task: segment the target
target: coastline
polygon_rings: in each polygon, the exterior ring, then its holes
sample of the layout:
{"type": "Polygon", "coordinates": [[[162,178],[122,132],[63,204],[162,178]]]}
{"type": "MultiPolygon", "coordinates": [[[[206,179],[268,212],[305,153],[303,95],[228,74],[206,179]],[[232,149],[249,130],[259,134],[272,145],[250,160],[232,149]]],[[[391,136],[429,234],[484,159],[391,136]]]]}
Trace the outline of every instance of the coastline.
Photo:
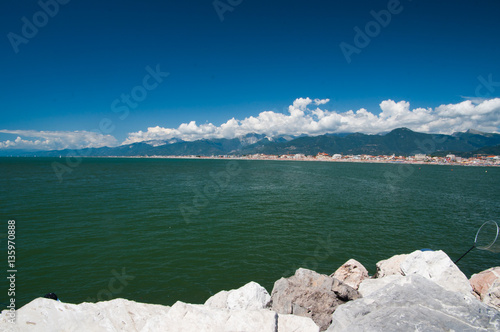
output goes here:
{"type": "MultiPolygon", "coordinates": [[[[409,165],[428,165],[451,166],[496,167],[500,167],[500,158],[496,159],[492,159],[468,158],[459,162],[459,161],[446,160],[446,158],[438,157],[434,157],[438,160],[418,160],[406,159],[412,157],[396,156],[382,156],[363,158],[359,156],[344,156],[340,158],[309,156],[283,155],[284,156],[266,155],[234,156],[227,155],[213,156],[195,156],[193,155],[183,156],[172,155],[162,156],[85,156],[68,154],[63,158],[105,158],[128,159],[177,159],[200,160],[246,160],[269,161],[301,161],[324,162],[347,163],[355,163],[409,165]]],[[[2,156],[1,158],[62,158],[62,156],[58,157],[35,156],[2,156]]]]}

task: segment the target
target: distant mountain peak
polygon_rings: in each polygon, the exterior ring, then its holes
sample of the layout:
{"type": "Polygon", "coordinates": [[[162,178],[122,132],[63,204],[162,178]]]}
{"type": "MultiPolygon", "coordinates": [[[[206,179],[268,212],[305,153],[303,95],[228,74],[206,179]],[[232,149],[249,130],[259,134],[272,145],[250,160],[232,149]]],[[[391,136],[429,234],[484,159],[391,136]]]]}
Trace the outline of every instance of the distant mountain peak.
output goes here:
{"type": "Polygon", "coordinates": [[[487,134],[487,133],[477,130],[473,129],[469,129],[465,132],[469,134],[481,135],[483,136],[487,134]]]}
{"type": "Polygon", "coordinates": [[[400,127],[402,128],[397,128],[391,131],[391,133],[394,132],[414,132],[414,131],[406,127],[400,127]]]}
{"type": "Polygon", "coordinates": [[[262,139],[266,138],[265,137],[265,135],[253,133],[248,133],[248,134],[241,136],[237,137],[243,146],[251,145],[256,143],[262,139]]]}
{"type": "Polygon", "coordinates": [[[468,129],[467,131],[463,132],[454,132],[452,135],[452,136],[457,137],[475,135],[473,136],[491,137],[499,134],[492,133],[488,133],[484,132],[474,129],[468,129]]]}
{"type": "Polygon", "coordinates": [[[144,143],[154,147],[156,147],[164,145],[178,143],[183,141],[183,140],[176,138],[170,138],[172,139],[162,140],[153,140],[142,142],[139,143],[144,143]]]}

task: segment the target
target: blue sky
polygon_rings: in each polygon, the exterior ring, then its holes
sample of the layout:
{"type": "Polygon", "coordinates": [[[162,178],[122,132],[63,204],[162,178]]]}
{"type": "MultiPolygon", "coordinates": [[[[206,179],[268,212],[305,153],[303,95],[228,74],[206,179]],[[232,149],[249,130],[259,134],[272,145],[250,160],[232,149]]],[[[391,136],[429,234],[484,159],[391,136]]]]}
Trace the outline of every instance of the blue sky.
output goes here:
{"type": "Polygon", "coordinates": [[[370,133],[406,126],[415,130],[446,133],[470,128],[498,132],[500,128],[500,26],[498,22],[499,1],[420,1],[416,0],[364,1],[263,1],[259,0],[127,1],[58,0],[24,1],[5,0],[0,6],[2,40],[0,44],[2,107],[0,118],[0,148],[76,148],[88,146],[116,145],[152,139],[232,137],[252,131],[271,135],[304,133],[314,135],[327,132],[358,131],[370,133]],[[339,45],[347,45],[358,50],[346,57],[339,45]],[[366,37],[356,36],[360,30],[366,37]]]}

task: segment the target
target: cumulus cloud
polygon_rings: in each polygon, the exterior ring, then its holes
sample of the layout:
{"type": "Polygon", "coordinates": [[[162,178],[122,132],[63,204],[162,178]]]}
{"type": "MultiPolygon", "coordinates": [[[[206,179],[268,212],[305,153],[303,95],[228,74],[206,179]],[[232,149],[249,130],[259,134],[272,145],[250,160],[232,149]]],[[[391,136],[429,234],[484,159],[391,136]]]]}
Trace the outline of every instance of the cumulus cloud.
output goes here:
{"type": "MultiPolygon", "coordinates": [[[[474,129],[486,132],[500,132],[500,98],[485,100],[468,100],[455,104],[441,105],[435,108],[411,108],[408,101],[383,100],[380,104],[380,112],[373,113],[363,108],[355,111],[339,112],[329,110],[324,107],[331,100],[325,99],[297,98],[288,108],[288,114],[265,110],[256,116],[251,116],[241,120],[232,118],[219,126],[210,123],[198,125],[195,121],[181,124],[178,128],[150,127],[145,131],[131,132],[122,144],[129,144],[143,141],[181,139],[187,141],[218,138],[233,138],[251,133],[264,134],[270,137],[284,135],[298,136],[303,134],[313,136],[331,133],[360,132],[370,134],[385,132],[402,127],[406,127],[418,132],[447,134],[474,129]]],[[[120,145],[113,136],[95,132],[83,131],[44,131],[22,130],[0,130],[0,133],[12,134],[18,136],[12,140],[0,141],[0,149],[24,149],[43,150],[76,149],[120,145]]]]}
{"type": "Polygon", "coordinates": [[[83,131],[76,131],[72,132],[68,131],[45,131],[23,130],[0,130],[0,133],[18,135],[16,139],[12,140],[0,141],[0,149],[22,149],[45,150],[75,149],[88,148],[96,148],[106,146],[115,146],[119,145],[115,137],[95,132],[83,131]]]}
{"type": "Polygon", "coordinates": [[[322,106],[328,103],[330,99],[322,99],[298,98],[288,108],[288,114],[266,111],[262,112],[256,117],[252,116],[239,120],[232,118],[218,127],[211,123],[198,125],[193,121],[181,124],[178,128],[150,127],[145,131],[131,132],[123,144],[154,140],[166,140],[174,138],[190,141],[201,139],[222,138],[232,138],[251,133],[264,134],[269,136],[286,135],[319,135],[330,133],[361,132],[371,134],[389,131],[401,127],[406,127],[418,132],[450,134],[456,132],[472,129],[488,132],[499,132],[500,124],[500,98],[477,101],[466,100],[457,104],[441,105],[435,108],[420,108],[410,109],[410,102],[402,101],[385,100],[380,103],[380,113],[374,114],[363,108],[356,111],[351,110],[341,113],[333,111],[329,111],[322,106]]]}
{"type": "Polygon", "coordinates": [[[492,98],[477,97],[465,96],[460,96],[465,100],[469,100],[473,103],[475,104],[479,104],[492,98]]]}

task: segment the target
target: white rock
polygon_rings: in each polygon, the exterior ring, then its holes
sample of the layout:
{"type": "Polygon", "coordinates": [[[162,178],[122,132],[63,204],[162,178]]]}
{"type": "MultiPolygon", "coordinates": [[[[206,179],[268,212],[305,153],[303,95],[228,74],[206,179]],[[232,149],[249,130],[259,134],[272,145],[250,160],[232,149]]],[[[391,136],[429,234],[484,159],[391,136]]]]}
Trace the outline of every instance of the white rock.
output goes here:
{"type": "Polygon", "coordinates": [[[147,323],[143,331],[187,332],[213,332],[232,331],[236,332],[243,331],[275,332],[277,327],[278,317],[276,313],[266,309],[256,310],[235,310],[221,309],[200,305],[189,304],[178,301],[170,309],[166,318],[162,320],[155,318],[147,323]]]}
{"type": "Polygon", "coordinates": [[[313,320],[307,317],[303,317],[294,315],[288,315],[278,314],[278,332],[319,332],[320,330],[319,326],[316,325],[313,320]]]}
{"type": "Polygon", "coordinates": [[[187,332],[195,331],[198,332],[220,332],[224,331],[229,332],[266,332],[270,331],[275,332],[319,332],[319,327],[309,318],[290,315],[279,315],[273,311],[265,309],[248,310],[234,309],[233,310],[210,307],[203,305],[196,305],[180,302],[176,302],[170,310],[166,318],[153,317],[144,327],[143,331],[187,332]]]}
{"type": "Polygon", "coordinates": [[[368,296],[389,284],[397,280],[397,279],[404,278],[404,276],[400,275],[389,275],[387,276],[382,278],[372,279],[367,279],[363,280],[359,287],[358,292],[364,297],[368,296]]]}
{"type": "MultiPolygon", "coordinates": [[[[383,278],[390,275],[401,275],[405,276],[417,274],[429,279],[448,290],[459,292],[467,296],[473,296],[472,289],[467,278],[446,254],[442,251],[425,251],[417,250],[410,254],[406,255],[397,255],[392,257],[387,260],[381,261],[377,263],[377,269],[376,278],[383,278]]],[[[367,287],[371,287],[371,281],[365,284],[365,292],[370,292],[367,287]]]]}
{"type": "Polygon", "coordinates": [[[21,331],[86,331],[90,332],[95,331],[142,331],[147,321],[154,317],[161,320],[165,319],[170,307],[165,306],[139,303],[122,299],[116,299],[109,301],[95,303],[83,303],[79,305],[59,302],[49,299],[39,298],[32,301],[16,311],[16,323],[13,324],[8,321],[7,311],[3,311],[0,317],[0,331],[10,331],[14,332],[21,331]]]}
{"type": "Polygon", "coordinates": [[[228,309],[262,309],[266,307],[270,301],[271,297],[265,288],[261,286],[255,282],[250,282],[242,287],[236,290],[230,291],[227,298],[227,305],[228,309]]]}
{"type": "Polygon", "coordinates": [[[205,305],[215,308],[225,308],[233,310],[242,309],[261,309],[266,308],[271,298],[266,289],[255,282],[250,282],[238,289],[227,291],[222,291],[209,298],[205,303],[205,305]]]}
{"type": "Polygon", "coordinates": [[[208,299],[207,300],[204,304],[204,305],[215,308],[227,308],[227,303],[228,291],[220,291],[208,299]]]}
{"type": "Polygon", "coordinates": [[[468,296],[472,296],[472,288],[467,277],[464,274],[443,251],[423,251],[417,250],[407,256],[400,266],[403,273],[405,276],[417,274],[433,281],[447,290],[458,292],[468,296]]]}
{"type": "MultiPolygon", "coordinates": [[[[121,331],[144,332],[163,331],[172,332],[195,331],[199,332],[242,331],[275,332],[278,328],[278,314],[267,309],[253,310],[239,310],[219,309],[201,305],[195,305],[178,302],[171,308],[164,306],[138,303],[122,299],[95,303],[83,303],[78,305],[58,302],[50,299],[38,298],[18,310],[15,325],[9,322],[6,315],[7,311],[4,311],[0,317],[0,331],[16,332],[21,331],[70,331],[81,332],[121,331]]],[[[286,324],[288,320],[285,317],[282,332],[294,331],[286,324]]],[[[297,319],[297,326],[306,326],[307,322],[297,319]]],[[[310,324],[314,324],[311,320],[310,324]]]]}
{"type": "MultiPolygon", "coordinates": [[[[223,331],[230,332],[256,331],[261,332],[318,332],[319,328],[310,318],[288,315],[281,315],[279,320],[277,312],[266,309],[251,309],[252,304],[259,303],[259,306],[268,301],[267,297],[263,296],[259,285],[255,283],[250,283],[235,292],[233,309],[219,308],[206,305],[196,305],[177,302],[171,307],[149,304],[138,303],[122,299],[94,303],[70,304],[43,298],[36,299],[16,311],[16,323],[9,322],[6,309],[0,316],[0,331],[19,332],[19,331],[52,332],[67,331],[78,332],[109,331],[154,332],[158,331],[175,332],[219,332],[223,331]],[[236,306],[247,307],[247,309],[238,309],[236,306]]],[[[228,292],[221,292],[218,298],[223,299],[228,292]]],[[[218,301],[216,297],[212,304],[218,305],[223,302],[218,301]]]]}

